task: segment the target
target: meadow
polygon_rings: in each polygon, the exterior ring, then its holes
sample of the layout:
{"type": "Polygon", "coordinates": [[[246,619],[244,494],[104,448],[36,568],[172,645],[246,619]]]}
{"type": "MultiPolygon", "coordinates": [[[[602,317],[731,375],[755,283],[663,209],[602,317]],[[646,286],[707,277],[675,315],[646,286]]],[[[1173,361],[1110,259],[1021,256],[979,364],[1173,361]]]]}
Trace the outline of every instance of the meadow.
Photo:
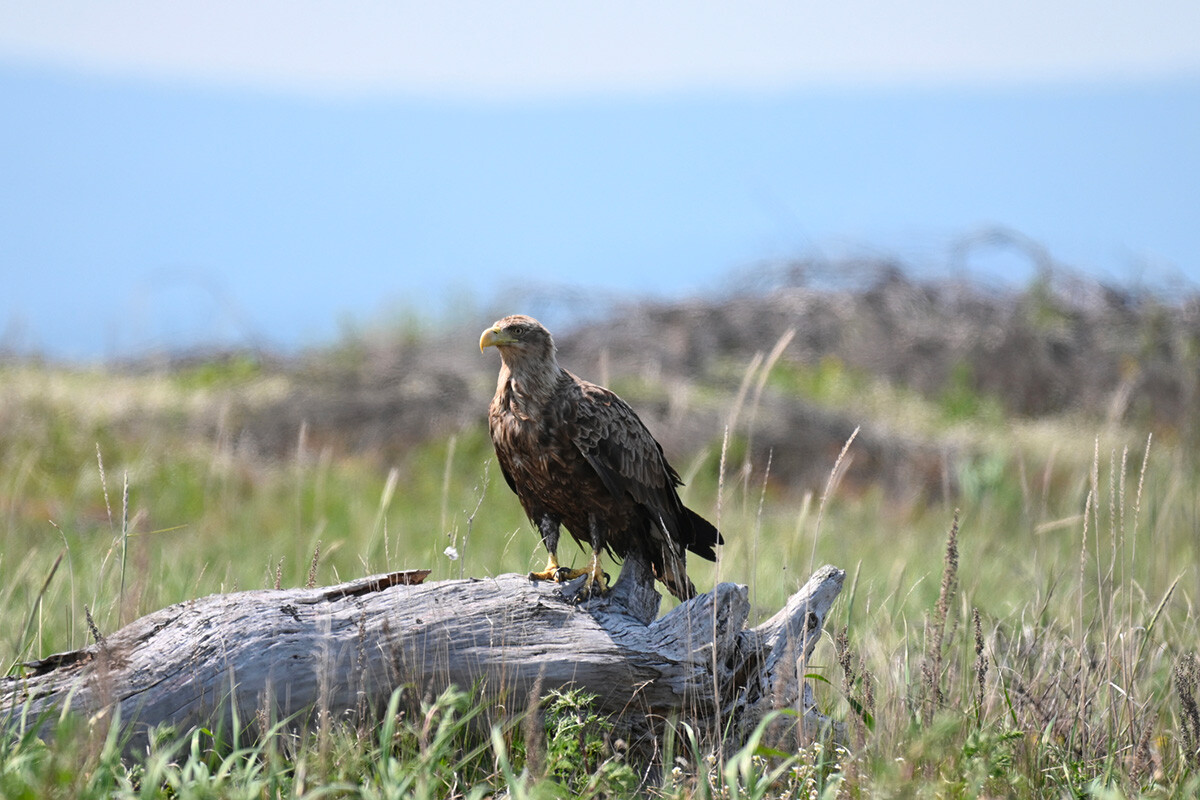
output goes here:
{"type": "MultiPolygon", "coordinates": [[[[679,725],[670,732],[660,781],[647,786],[578,694],[550,697],[539,720],[492,709],[465,689],[430,701],[420,714],[393,713],[376,725],[325,729],[297,739],[280,730],[260,742],[223,747],[204,732],[160,744],[144,761],[121,762],[118,745],[68,717],[50,742],[9,733],[0,738],[0,797],[620,797],[639,790],[652,797],[1190,797],[1200,792],[1199,632],[1192,609],[1200,588],[1200,472],[1189,430],[1133,414],[1113,419],[1078,407],[1037,415],[1013,413],[984,387],[952,381],[935,393],[856,368],[843,358],[791,359],[773,337],[761,342],[759,358],[726,358],[711,380],[670,401],[719,420],[702,437],[668,449],[685,482],[684,501],[717,523],[727,539],[718,563],[689,565],[699,589],[727,580],[749,585],[756,621],[772,614],[815,568],[828,563],[847,569],[847,582],[809,669],[820,710],[845,724],[845,740],[813,739],[785,752],[751,743],[738,753],[709,749],[679,725]],[[756,445],[774,397],[794,397],[863,426],[813,459],[824,478],[814,484],[780,479],[771,450],[756,445]],[[897,431],[947,452],[931,489],[901,488],[854,477],[873,453],[860,447],[876,431],[897,431]]],[[[86,645],[137,617],[180,600],[241,589],[325,584],[388,570],[429,568],[431,580],[527,571],[544,563],[540,543],[496,469],[482,416],[491,392],[487,377],[463,383],[476,415],[387,447],[356,446],[345,433],[300,422],[281,445],[265,448],[246,432],[244,409],[293,399],[304,374],[245,355],[151,369],[83,368],[11,360],[0,369],[0,655],[8,675],[20,674],[20,663],[86,645]]],[[[639,409],[660,403],[662,386],[621,373],[614,359],[611,383],[639,409]]],[[[312,355],[320,364],[348,358],[346,346],[312,355]]],[[[564,540],[563,555],[581,564],[585,555],[564,540]]]]}

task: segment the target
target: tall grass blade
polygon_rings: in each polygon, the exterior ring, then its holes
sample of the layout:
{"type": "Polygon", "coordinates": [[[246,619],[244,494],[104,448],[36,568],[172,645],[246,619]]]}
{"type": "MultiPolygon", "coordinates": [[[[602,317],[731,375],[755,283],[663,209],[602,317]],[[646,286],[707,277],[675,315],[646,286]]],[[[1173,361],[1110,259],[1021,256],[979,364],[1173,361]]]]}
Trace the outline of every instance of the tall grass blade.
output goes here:
{"type": "Polygon", "coordinates": [[[67,553],[66,548],[58,554],[40,588],[35,598],[17,646],[15,659],[5,670],[6,676],[22,660],[33,643],[33,631],[35,623],[39,617],[43,599],[63,559],[67,553]]]}

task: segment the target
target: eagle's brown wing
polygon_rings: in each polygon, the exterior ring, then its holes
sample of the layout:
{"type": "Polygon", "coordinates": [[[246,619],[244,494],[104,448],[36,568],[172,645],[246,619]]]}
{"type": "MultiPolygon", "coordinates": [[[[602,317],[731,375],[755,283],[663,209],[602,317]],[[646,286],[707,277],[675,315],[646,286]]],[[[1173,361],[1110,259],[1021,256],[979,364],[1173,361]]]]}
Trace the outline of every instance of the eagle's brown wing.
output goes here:
{"type": "MultiPolygon", "coordinates": [[[[572,439],[611,494],[616,497],[628,496],[646,512],[666,536],[665,544],[673,554],[681,554],[684,548],[692,549],[707,558],[715,558],[711,545],[719,543],[719,534],[706,522],[699,520],[711,533],[711,542],[698,541],[694,523],[699,517],[683,506],[675,488],[681,484],[679,476],[666,460],[661,447],[630,406],[614,393],[596,385],[575,378],[574,387],[577,397],[571,404],[574,410],[572,439]]],[[[656,528],[651,535],[661,535],[656,528]]]]}

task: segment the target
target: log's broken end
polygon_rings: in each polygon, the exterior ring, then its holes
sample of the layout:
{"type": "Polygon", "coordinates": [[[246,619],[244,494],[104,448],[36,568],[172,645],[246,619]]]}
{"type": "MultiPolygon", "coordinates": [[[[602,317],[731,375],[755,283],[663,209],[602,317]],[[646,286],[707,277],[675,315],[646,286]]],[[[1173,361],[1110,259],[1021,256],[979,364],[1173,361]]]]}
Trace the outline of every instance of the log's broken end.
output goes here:
{"type": "Polygon", "coordinates": [[[790,738],[811,738],[826,732],[836,740],[844,736],[837,725],[817,710],[811,688],[804,680],[808,663],[830,611],[844,584],[845,570],[827,565],[817,570],[803,586],[791,596],[782,609],[760,625],[742,632],[741,649],[746,654],[747,674],[746,689],[738,704],[743,736],[775,711],[791,712],[775,719],[769,726],[768,737],[777,741],[790,738]]]}

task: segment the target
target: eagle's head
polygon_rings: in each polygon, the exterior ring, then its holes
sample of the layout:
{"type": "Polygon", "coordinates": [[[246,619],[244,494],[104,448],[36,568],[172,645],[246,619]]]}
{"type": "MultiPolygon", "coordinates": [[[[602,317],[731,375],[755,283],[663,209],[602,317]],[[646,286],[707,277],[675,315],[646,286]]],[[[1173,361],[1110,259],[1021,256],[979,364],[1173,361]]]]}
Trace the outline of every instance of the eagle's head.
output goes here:
{"type": "Polygon", "coordinates": [[[481,352],[487,347],[493,346],[498,349],[504,362],[511,367],[521,364],[537,364],[554,363],[555,346],[551,334],[543,325],[533,318],[523,315],[511,315],[497,321],[482,333],[479,344],[481,352]]]}

